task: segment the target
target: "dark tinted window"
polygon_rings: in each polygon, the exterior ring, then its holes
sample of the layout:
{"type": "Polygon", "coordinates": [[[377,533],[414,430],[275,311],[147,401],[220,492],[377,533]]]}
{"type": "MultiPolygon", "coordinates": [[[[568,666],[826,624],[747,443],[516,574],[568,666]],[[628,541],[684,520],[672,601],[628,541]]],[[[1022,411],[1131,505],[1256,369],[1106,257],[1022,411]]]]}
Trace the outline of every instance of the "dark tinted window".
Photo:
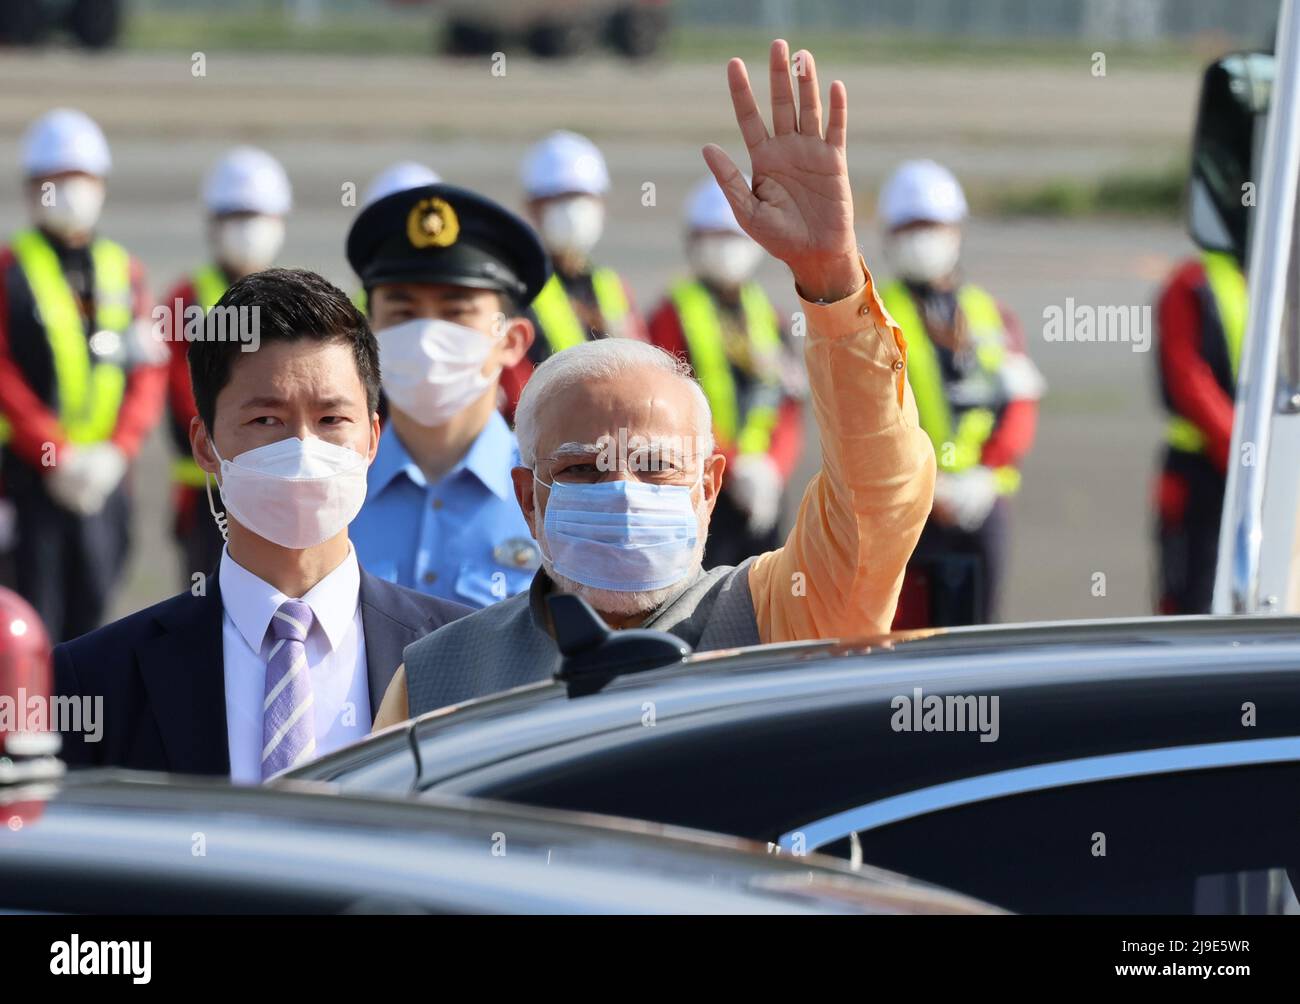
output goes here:
{"type": "MultiPolygon", "coordinates": [[[[1201,771],[1094,783],[1006,797],[941,811],[858,834],[863,861],[970,894],[1018,912],[1182,913],[1277,912],[1294,907],[1294,897],[1280,872],[1300,860],[1300,764],[1283,764],[1201,771]]],[[[848,839],[823,847],[824,852],[849,856],[848,839]]]]}

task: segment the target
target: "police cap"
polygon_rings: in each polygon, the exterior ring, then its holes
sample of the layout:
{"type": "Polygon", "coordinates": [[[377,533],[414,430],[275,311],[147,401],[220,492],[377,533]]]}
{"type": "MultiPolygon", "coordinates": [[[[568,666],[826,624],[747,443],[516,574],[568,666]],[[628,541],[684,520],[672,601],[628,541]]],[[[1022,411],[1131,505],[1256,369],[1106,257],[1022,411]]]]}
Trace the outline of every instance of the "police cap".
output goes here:
{"type": "Polygon", "coordinates": [[[345,249],[350,264],[366,288],[392,282],[439,283],[504,291],[522,305],[529,304],[550,276],[550,261],[536,233],[523,219],[486,197],[452,185],[438,183],[399,191],[376,201],[359,212],[349,232],[345,249]]]}

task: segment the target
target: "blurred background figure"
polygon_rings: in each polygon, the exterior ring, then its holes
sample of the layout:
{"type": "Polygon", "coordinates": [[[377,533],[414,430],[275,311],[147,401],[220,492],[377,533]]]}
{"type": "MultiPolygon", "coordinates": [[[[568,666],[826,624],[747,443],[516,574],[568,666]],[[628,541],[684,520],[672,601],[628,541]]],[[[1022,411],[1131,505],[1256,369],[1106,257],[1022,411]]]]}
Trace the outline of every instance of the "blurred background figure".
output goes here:
{"type": "Polygon", "coordinates": [[[527,151],[521,172],[528,216],[538,230],[555,267],[553,275],[531,306],[539,332],[528,358],[534,367],[550,354],[599,336],[646,338],[644,322],[636,308],[630,287],[614,269],[596,265],[591,256],[604,231],[605,197],[611,184],[603,154],[588,138],[563,130],[550,134],[527,151]]]}
{"type": "Polygon", "coordinates": [[[1158,555],[1158,612],[1168,614],[1210,613],[1235,408],[1236,384],[1247,314],[1246,255],[1250,217],[1254,200],[1248,197],[1257,177],[1252,167],[1261,147],[1273,69],[1272,55],[1242,52],[1212,63],[1204,74],[1189,188],[1189,231],[1202,253],[1178,265],[1160,293],[1157,310],[1158,377],[1163,405],[1168,413],[1165,444],[1155,490],[1156,532],[1158,555]]]}
{"type": "Polygon", "coordinates": [[[706,546],[704,567],[740,564],[744,559],[779,546],[779,523],[783,490],[800,456],[803,441],[798,368],[787,351],[780,318],[754,274],[764,256],[762,249],[740,228],[723,192],[711,176],[691,190],[685,209],[685,251],[691,275],[675,283],[650,319],[651,342],[689,361],[709,400],[717,445],[729,458],[706,546]]]}
{"type": "Polygon", "coordinates": [[[426,165],[412,161],[399,161],[384,169],[372,179],[363,196],[361,210],[393,193],[440,182],[443,178],[435,171],[426,165]]]}
{"type": "Polygon", "coordinates": [[[967,203],[959,182],[945,167],[927,159],[901,164],[881,188],[878,213],[885,232],[885,257],[896,278],[880,286],[881,299],[908,339],[907,376],[915,394],[920,422],[934,446],[939,467],[933,510],[909,567],[895,624],[899,628],[985,623],[996,619],[1008,534],[1005,498],[1020,488],[1019,466],[1033,443],[1042,378],[1025,353],[1023,331],[1012,313],[979,286],[961,280],[958,269],[967,203]]]}
{"type": "Polygon", "coordinates": [[[347,256],[366,293],[369,320],[378,341],[381,378],[388,414],[368,477],[365,502],[350,531],[362,567],[380,578],[470,606],[483,607],[526,589],[541,559],[515,498],[509,471],[520,463],[515,438],[498,408],[500,380],[526,353],[535,333],[525,310],[548,277],[548,261],[539,239],[521,218],[479,194],[442,183],[398,190],[368,205],[356,218],[347,238],[347,256]]]}
{"type": "Polygon", "coordinates": [[[33,123],[23,140],[21,158],[31,227],[14,233],[0,253],[0,405],[5,493],[14,505],[16,584],[56,641],[78,636],[101,623],[109,595],[125,567],[130,540],[131,500],[126,477],[130,463],[160,416],[166,379],[166,349],[149,334],[150,301],[142,266],[121,245],[97,234],[111,160],[108,144],[97,124],[80,111],[58,108],[33,123]]]}
{"type": "MultiPolygon", "coordinates": [[[[183,331],[185,310],[193,304],[208,312],[234,280],[273,265],[285,240],[285,218],[292,205],[291,185],[282,166],[271,154],[253,147],[237,147],[223,156],[208,174],[201,192],[206,212],[210,261],[179,282],[160,306],[172,314],[173,331],[183,331]]],[[[204,474],[194,461],[189,442],[190,423],[197,413],[188,370],[189,341],[174,336],[169,344],[168,408],[169,428],[177,455],[173,465],[173,531],[180,549],[184,585],[188,588],[195,573],[210,574],[217,566],[224,541],[207,509],[204,474]]]]}

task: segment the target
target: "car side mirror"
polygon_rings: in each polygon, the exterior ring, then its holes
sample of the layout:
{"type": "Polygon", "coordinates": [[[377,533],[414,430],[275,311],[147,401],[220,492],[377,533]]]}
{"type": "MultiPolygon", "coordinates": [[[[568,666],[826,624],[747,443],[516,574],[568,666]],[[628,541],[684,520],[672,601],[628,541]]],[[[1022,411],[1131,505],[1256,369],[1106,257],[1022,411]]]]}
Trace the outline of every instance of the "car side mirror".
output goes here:
{"type": "Polygon", "coordinates": [[[561,661],[554,678],[566,684],[570,698],[597,692],[614,678],[674,664],[692,653],[691,646],[676,636],[666,632],[642,629],[611,630],[591,606],[576,595],[560,593],[547,598],[561,661]]]}

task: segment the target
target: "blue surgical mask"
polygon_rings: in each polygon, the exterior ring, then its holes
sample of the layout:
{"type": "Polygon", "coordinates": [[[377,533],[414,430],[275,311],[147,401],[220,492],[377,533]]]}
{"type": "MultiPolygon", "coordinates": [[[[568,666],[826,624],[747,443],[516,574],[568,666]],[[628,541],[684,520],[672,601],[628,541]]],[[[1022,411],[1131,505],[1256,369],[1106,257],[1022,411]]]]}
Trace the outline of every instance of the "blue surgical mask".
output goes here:
{"type": "Polygon", "coordinates": [[[695,485],[652,485],[623,479],[589,484],[536,482],[550,488],[543,524],[543,544],[555,573],[593,588],[625,592],[649,591],[673,585],[692,572],[699,530],[698,518],[690,497],[695,485]]]}

